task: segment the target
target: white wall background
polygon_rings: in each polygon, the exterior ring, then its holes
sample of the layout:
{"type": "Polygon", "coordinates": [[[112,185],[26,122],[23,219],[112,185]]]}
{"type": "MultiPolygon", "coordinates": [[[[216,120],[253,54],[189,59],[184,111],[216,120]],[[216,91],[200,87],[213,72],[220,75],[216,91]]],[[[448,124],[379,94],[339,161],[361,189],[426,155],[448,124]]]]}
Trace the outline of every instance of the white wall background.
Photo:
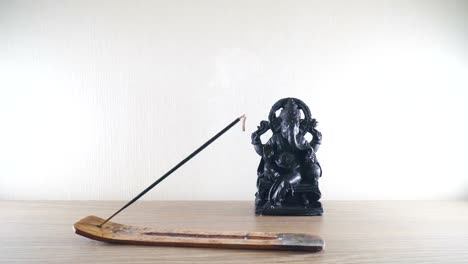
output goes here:
{"type": "Polygon", "coordinates": [[[248,133],[242,133],[239,126],[228,133],[146,196],[145,199],[189,199],[252,200],[255,191],[256,169],[259,159],[250,144],[250,133],[261,119],[265,119],[272,104],[281,97],[296,96],[309,104],[313,114],[319,121],[324,140],[318,155],[324,170],[321,186],[325,199],[452,199],[468,196],[468,1],[237,1],[166,1],[0,1],[0,199],[129,199],[240,114],[246,112],[248,133]]]}

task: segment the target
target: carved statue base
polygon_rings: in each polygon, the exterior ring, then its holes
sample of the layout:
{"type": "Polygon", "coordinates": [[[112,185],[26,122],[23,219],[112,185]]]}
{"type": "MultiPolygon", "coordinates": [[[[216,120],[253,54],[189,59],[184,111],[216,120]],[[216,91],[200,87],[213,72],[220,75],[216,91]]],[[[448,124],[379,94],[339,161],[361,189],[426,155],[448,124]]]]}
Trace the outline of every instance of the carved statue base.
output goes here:
{"type": "Polygon", "coordinates": [[[256,206],[255,211],[256,215],[273,215],[296,216],[319,216],[323,214],[323,210],[322,206],[320,202],[315,202],[311,204],[306,206],[299,206],[295,204],[283,204],[280,206],[271,205],[267,203],[263,206],[256,206]]]}
{"type": "MultiPolygon", "coordinates": [[[[262,199],[259,194],[261,192],[257,192],[256,196],[255,213],[258,215],[279,215],[302,216],[315,216],[322,215],[323,211],[322,204],[314,199],[309,200],[308,198],[314,197],[315,192],[318,191],[318,188],[312,185],[304,184],[299,184],[294,191],[294,195],[287,195],[286,199],[279,204],[273,204],[269,201],[264,201],[267,199],[262,199]]],[[[269,188],[265,188],[264,191],[269,191],[271,187],[269,188]]]]}
{"type": "Polygon", "coordinates": [[[269,121],[261,121],[257,131],[252,133],[252,143],[257,153],[262,157],[257,172],[257,191],[255,200],[256,214],[261,215],[288,215],[309,216],[320,215],[324,212],[320,201],[321,195],[318,185],[318,180],[322,174],[322,169],[315,155],[322,141],[322,135],[316,128],[318,122],[312,118],[309,108],[301,100],[294,98],[284,98],[275,103],[270,111],[269,121]],[[260,141],[260,136],[270,129],[274,135],[264,144],[260,141]],[[308,141],[305,137],[307,133],[311,134],[312,140],[308,141]],[[280,110],[279,117],[276,113],[280,110]],[[300,116],[302,111],[304,117],[300,116]]]}

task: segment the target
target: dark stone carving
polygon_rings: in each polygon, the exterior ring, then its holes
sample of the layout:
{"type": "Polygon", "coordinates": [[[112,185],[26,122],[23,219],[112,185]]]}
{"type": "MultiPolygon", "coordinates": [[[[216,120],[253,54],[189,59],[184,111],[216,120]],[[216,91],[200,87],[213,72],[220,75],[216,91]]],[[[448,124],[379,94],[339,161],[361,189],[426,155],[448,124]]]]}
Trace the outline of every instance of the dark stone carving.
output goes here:
{"type": "Polygon", "coordinates": [[[311,115],[310,110],[306,104],[297,98],[284,98],[275,103],[269,112],[269,121],[261,121],[256,132],[252,132],[252,143],[257,153],[262,157],[257,172],[257,191],[255,200],[256,214],[271,215],[320,215],[324,212],[319,201],[321,195],[318,185],[318,179],[322,173],[320,165],[316,158],[316,153],[321,143],[322,135],[316,128],[318,123],[311,115]],[[260,136],[270,129],[274,135],[264,144],[260,141],[260,136]],[[313,137],[310,142],[306,140],[305,136],[309,132],[313,137]],[[277,117],[276,112],[281,109],[280,113],[277,117]],[[303,111],[304,117],[300,116],[303,111]]]}

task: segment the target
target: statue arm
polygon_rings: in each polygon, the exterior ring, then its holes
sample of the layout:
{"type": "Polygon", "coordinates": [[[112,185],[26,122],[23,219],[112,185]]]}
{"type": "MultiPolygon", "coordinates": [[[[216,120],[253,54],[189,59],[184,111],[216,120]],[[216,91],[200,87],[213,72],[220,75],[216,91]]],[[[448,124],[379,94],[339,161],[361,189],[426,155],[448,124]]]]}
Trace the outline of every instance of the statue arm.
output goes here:
{"type": "Polygon", "coordinates": [[[261,144],[256,144],[258,145],[254,145],[254,148],[257,154],[261,156],[263,156],[263,145],[261,144]]]}
{"type": "Polygon", "coordinates": [[[258,126],[256,131],[252,133],[251,137],[252,141],[252,143],[257,154],[261,156],[263,156],[264,152],[264,146],[261,141],[260,136],[264,134],[269,128],[269,122],[267,121],[261,121],[259,126],[258,126]]]}
{"type": "Polygon", "coordinates": [[[321,144],[322,140],[322,136],[321,132],[316,129],[318,123],[316,119],[312,119],[308,126],[308,131],[312,134],[313,138],[311,142],[310,143],[311,146],[315,153],[316,152],[317,152],[321,144]]]}
{"type": "Polygon", "coordinates": [[[321,132],[315,129],[313,129],[311,133],[313,137],[313,138],[310,144],[314,151],[315,152],[317,152],[321,144],[322,140],[322,136],[321,132]]]}

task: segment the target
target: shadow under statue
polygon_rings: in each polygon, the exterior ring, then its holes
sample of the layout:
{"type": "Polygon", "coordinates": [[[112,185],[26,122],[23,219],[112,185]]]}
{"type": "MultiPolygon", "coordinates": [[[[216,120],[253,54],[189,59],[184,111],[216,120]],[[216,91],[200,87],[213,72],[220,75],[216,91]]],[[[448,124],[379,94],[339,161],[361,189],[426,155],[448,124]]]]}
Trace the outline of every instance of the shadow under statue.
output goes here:
{"type": "Polygon", "coordinates": [[[298,215],[309,216],[320,215],[324,212],[320,201],[321,195],[318,185],[318,179],[322,173],[321,167],[316,158],[316,153],[322,141],[322,135],[316,128],[318,122],[312,118],[310,110],[304,102],[295,98],[284,98],[275,103],[269,112],[269,121],[261,121],[256,132],[252,132],[252,143],[257,153],[262,157],[257,172],[257,191],[255,200],[256,214],[261,215],[298,215]],[[259,137],[270,129],[273,133],[270,139],[263,145],[259,137]],[[313,137],[310,142],[306,140],[305,136],[309,132],[313,137]],[[276,117],[276,112],[281,109],[280,114],[276,117]],[[300,116],[303,111],[304,119],[300,116]]]}

